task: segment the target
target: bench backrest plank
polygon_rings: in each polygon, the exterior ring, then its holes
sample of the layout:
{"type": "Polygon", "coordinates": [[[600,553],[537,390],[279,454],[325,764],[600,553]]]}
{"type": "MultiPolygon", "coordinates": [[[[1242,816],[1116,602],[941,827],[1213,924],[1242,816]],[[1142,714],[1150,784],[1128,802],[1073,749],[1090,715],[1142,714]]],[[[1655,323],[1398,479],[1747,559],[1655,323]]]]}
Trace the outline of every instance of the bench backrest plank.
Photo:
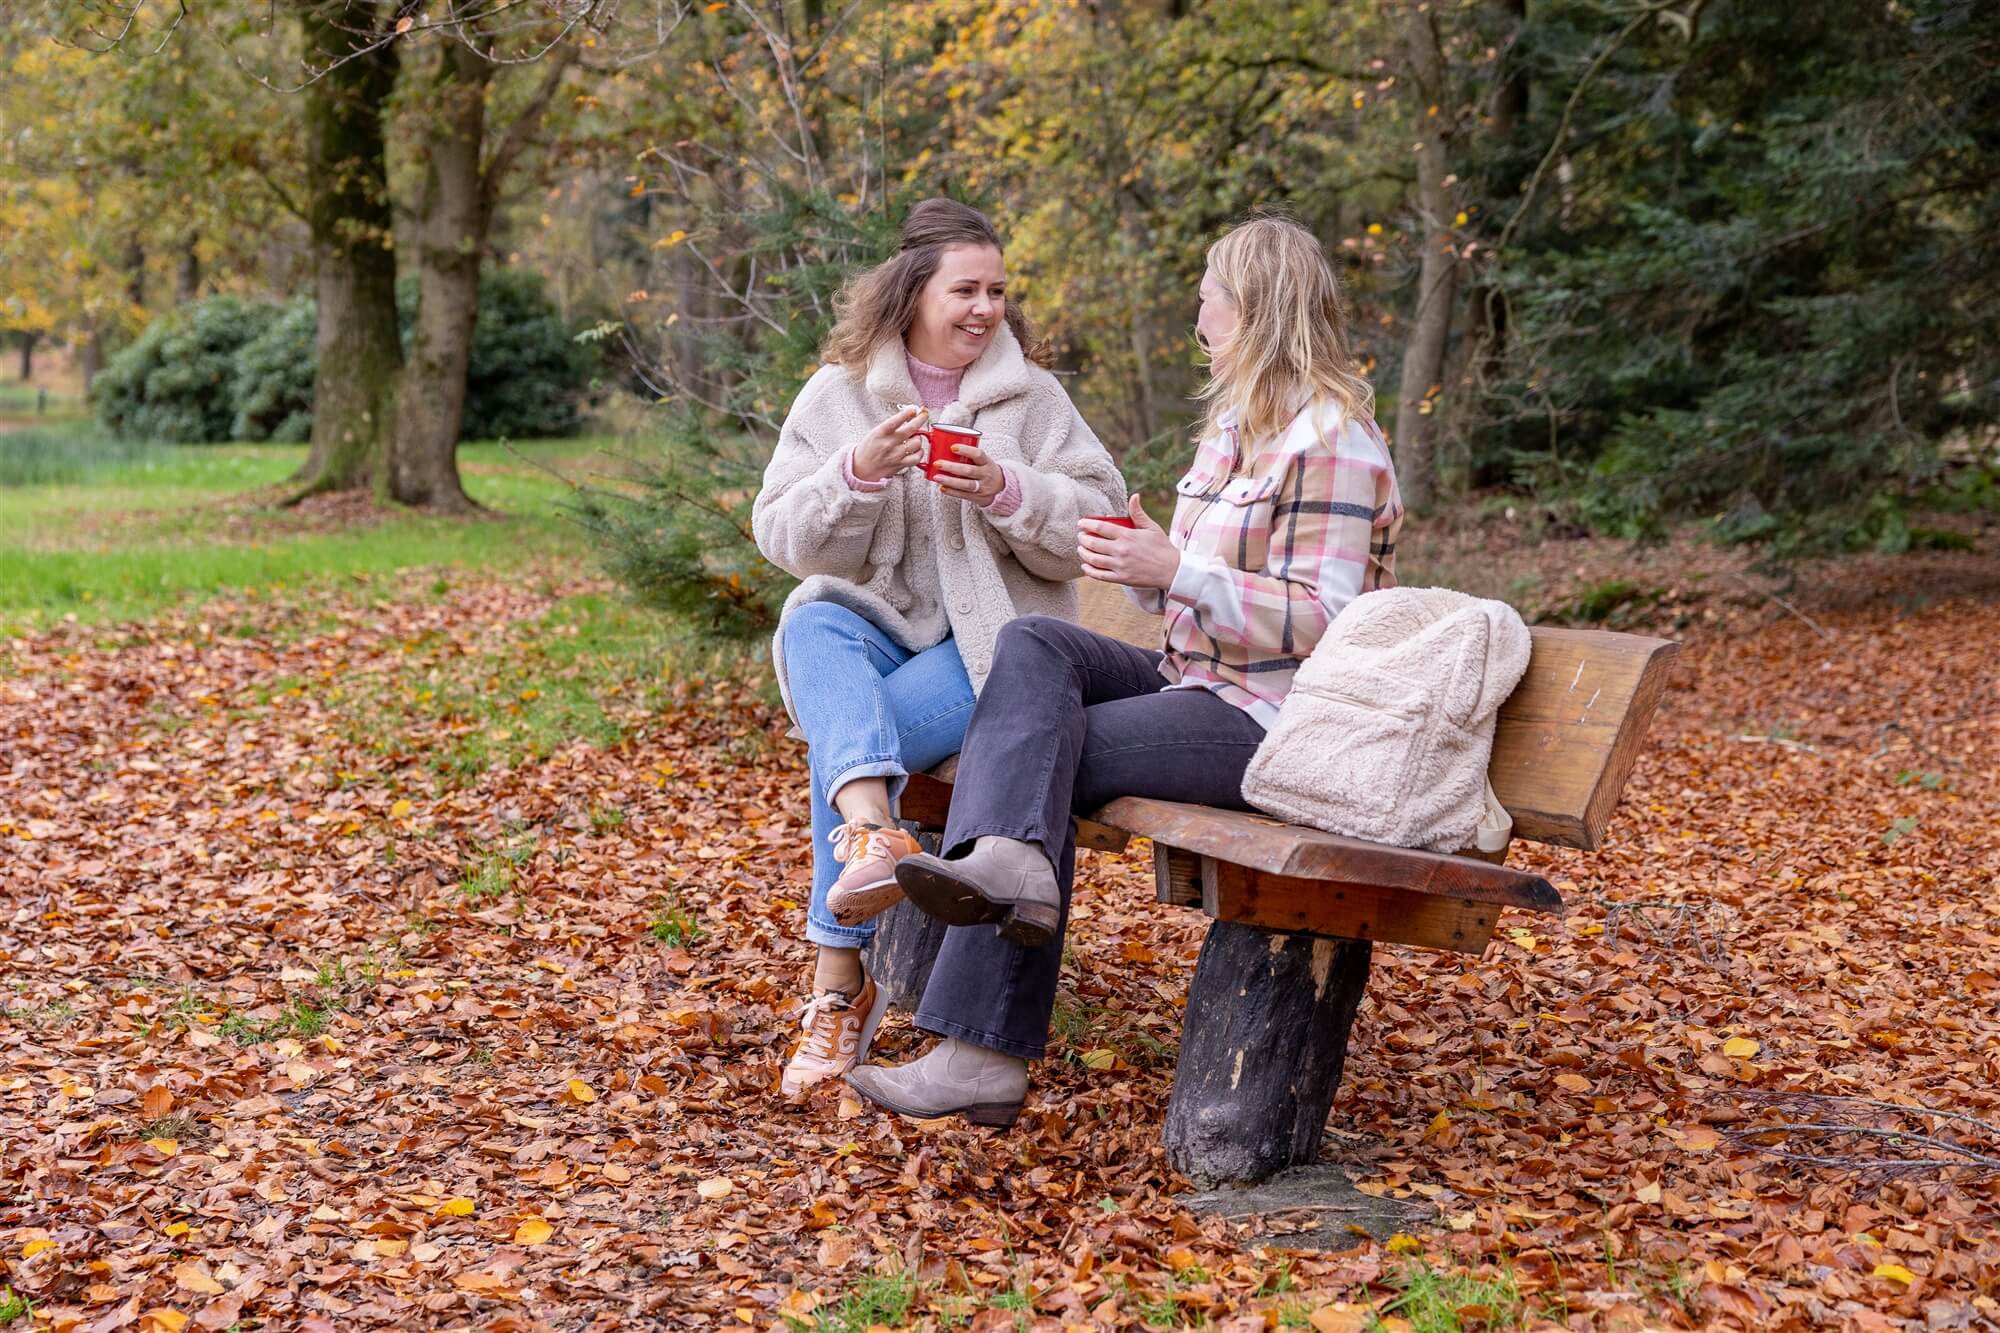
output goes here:
{"type": "MultiPolygon", "coordinates": [[[[1515,837],[1568,847],[1594,849],[1600,841],[1666,683],[1677,643],[1633,634],[1531,626],[1532,656],[1525,676],[1500,711],[1489,775],[1496,793],[1515,821],[1515,837]]],[[[1083,625],[1142,647],[1159,647],[1160,619],[1140,611],[1119,589],[1087,579],[1078,584],[1083,625]]]]}

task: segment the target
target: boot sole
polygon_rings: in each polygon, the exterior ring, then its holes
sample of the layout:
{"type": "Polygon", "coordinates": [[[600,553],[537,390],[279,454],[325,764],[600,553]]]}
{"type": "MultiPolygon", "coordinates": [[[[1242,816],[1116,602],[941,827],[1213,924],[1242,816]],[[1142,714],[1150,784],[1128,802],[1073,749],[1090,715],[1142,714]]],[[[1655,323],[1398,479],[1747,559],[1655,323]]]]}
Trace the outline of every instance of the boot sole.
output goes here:
{"type": "Polygon", "coordinates": [[[828,894],[827,911],[839,925],[850,927],[861,925],[891,908],[906,895],[893,877],[879,882],[828,894]]]}
{"type": "Polygon", "coordinates": [[[908,1107],[865,1090],[849,1081],[848,1086],[859,1098],[880,1108],[916,1120],[930,1120],[956,1115],[977,1126],[1000,1129],[1010,1128],[1016,1123],[1025,1103],[976,1103],[965,1107],[925,1110],[908,1107]]]}
{"type": "Polygon", "coordinates": [[[927,854],[908,856],[897,863],[896,880],[904,895],[928,915],[949,925],[964,926],[998,923],[1000,936],[1028,949],[1046,945],[1054,935],[1058,913],[1039,904],[1016,904],[992,900],[974,880],[958,872],[952,862],[927,854]]]}

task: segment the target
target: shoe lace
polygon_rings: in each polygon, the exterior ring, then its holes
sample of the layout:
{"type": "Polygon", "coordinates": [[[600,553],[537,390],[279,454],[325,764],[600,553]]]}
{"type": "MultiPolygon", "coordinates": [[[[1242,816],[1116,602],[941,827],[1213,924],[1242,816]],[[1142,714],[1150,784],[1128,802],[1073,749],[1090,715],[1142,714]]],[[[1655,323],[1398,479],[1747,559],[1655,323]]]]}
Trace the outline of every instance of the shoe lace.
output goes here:
{"type": "Polygon", "coordinates": [[[838,1024],[821,1022],[823,1018],[851,1008],[853,998],[837,989],[817,993],[804,1007],[801,1018],[807,1048],[817,1054],[825,1054],[830,1048],[838,1024]]]}
{"type": "Polygon", "coordinates": [[[859,859],[893,855],[894,837],[902,831],[874,824],[850,821],[835,828],[829,836],[836,860],[844,864],[859,859]]]}

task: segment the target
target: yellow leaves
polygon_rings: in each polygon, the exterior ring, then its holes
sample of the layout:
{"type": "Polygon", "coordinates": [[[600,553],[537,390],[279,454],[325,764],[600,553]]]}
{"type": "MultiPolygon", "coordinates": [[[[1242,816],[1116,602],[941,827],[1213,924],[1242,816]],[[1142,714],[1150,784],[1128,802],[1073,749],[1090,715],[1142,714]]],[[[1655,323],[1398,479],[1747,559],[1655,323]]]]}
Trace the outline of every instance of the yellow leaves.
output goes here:
{"type": "Polygon", "coordinates": [[[1080,1058],[1083,1065],[1087,1068],[1095,1070],[1110,1070],[1117,1064],[1117,1052],[1109,1048],[1096,1048],[1084,1052],[1080,1058]]]}
{"type": "Polygon", "coordinates": [[[1722,1142],[1722,1134],[1705,1126],[1696,1126],[1679,1135],[1679,1143],[1684,1150],[1694,1153],[1704,1153],[1712,1151],[1722,1142]]]}
{"type": "Polygon", "coordinates": [[[198,1260],[190,1260],[176,1265],[174,1269],[175,1282],[179,1289],[202,1295],[221,1295],[225,1289],[212,1275],[206,1263],[198,1260]]]}
{"type": "Polygon", "coordinates": [[[43,1251],[56,1248],[56,1242],[45,1238],[37,1238],[26,1242],[23,1246],[21,1252],[23,1258],[30,1258],[43,1251]]]}
{"type": "Polygon", "coordinates": [[[674,247],[686,239],[688,234],[685,230],[677,229],[653,243],[653,249],[665,249],[674,247]]]}
{"type": "Polygon", "coordinates": [[[1634,1192],[1634,1198],[1640,1203],[1656,1204],[1662,1201],[1663,1195],[1663,1186],[1657,1181],[1650,1181],[1639,1186],[1634,1192]]]}
{"type": "Polygon", "coordinates": [[[442,1217],[463,1217],[472,1215],[476,1209],[472,1199],[461,1197],[454,1197],[440,1204],[436,1210],[436,1215],[442,1217]]]}
{"type": "Polygon", "coordinates": [[[189,1234],[192,1229],[187,1222],[176,1221],[168,1224],[161,1228],[162,1234],[171,1239],[176,1239],[182,1236],[189,1234]]]}
{"type": "Polygon", "coordinates": [[[1455,225],[1460,226],[1466,225],[1469,220],[1468,213],[1462,210],[1456,213],[1454,221],[1455,225]]]}
{"type": "MultiPolygon", "coordinates": [[[[1539,942],[1538,936],[1532,932],[1525,929],[1516,927],[1508,929],[1508,937],[1510,942],[1523,949],[1530,952],[1534,951],[1539,942]]],[[[1428,404],[1429,400],[1427,397],[1425,404],[1419,404],[1420,408],[1428,404]]]]}
{"type": "Polygon", "coordinates": [[[704,6],[703,13],[711,15],[725,10],[729,8],[728,0],[712,0],[712,2],[704,6]]]}
{"type": "Polygon", "coordinates": [[[568,1099],[579,1104],[588,1104],[597,1101],[597,1094],[589,1084],[579,1079],[570,1079],[566,1085],[565,1094],[568,1099]]]}
{"type": "Polygon", "coordinates": [[[182,1333],[188,1322],[188,1316],[169,1307],[160,1307],[145,1312],[141,1317],[141,1325],[142,1333],[151,1333],[155,1330],[164,1330],[164,1333],[182,1333]]]}
{"type": "Polygon", "coordinates": [[[399,798],[393,802],[390,808],[390,814],[391,818],[401,819],[409,815],[414,807],[409,799],[399,798]]]}
{"type": "Polygon", "coordinates": [[[530,1217],[521,1221],[514,1232],[513,1239],[515,1243],[528,1246],[540,1245],[547,1242],[553,1234],[553,1227],[546,1220],[539,1217],[530,1217]]]}
{"type": "Polygon", "coordinates": [[[1383,226],[1379,223],[1369,223],[1366,228],[1366,231],[1369,236],[1379,236],[1383,234],[1383,226]]]}
{"type": "Polygon", "coordinates": [[[1420,1254],[1423,1250],[1422,1242],[1412,1235],[1405,1233],[1397,1233],[1390,1238],[1386,1247],[1391,1254],[1403,1255],[1420,1254]]]}
{"type": "Polygon", "coordinates": [[[1906,1267],[1900,1264],[1885,1262],[1876,1265],[1872,1271],[1872,1276],[1879,1277],[1909,1287],[1916,1279],[1916,1274],[1906,1267]]]}
{"type": "Polygon", "coordinates": [[[1761,1048],[1759,1042],[1749,1037],[1734,1037],[1724,1043],[1723,1052],[1727,1057],[1739,1059],[1748,1059],[1756,1056],[1761,1048]]]}
{"type": "Polygon", "coordinates": [[[699,1197],[707,1201],[717,1201],[729,1196],[734,1190],[733,1181],[726,1177],[718,1177],[700,1181],[697,1187],[699,1197]]]}
{"type": "Polygon", "coordinates": [[[1368,1326],[1372,1312],[1366,1307],[1342,1302],[1313,1309],[1308,1316],[1309,1324],[1316,1333],[1359,1333],[1368,1326]]]}
{"type": "Polygon", "coordinates": [[[147,1139],[146,1143],[163,1156],[170,1158],[178,1154],[178,1143],[176,1139],[161,1137],[152,1137],[147,1139]]]}

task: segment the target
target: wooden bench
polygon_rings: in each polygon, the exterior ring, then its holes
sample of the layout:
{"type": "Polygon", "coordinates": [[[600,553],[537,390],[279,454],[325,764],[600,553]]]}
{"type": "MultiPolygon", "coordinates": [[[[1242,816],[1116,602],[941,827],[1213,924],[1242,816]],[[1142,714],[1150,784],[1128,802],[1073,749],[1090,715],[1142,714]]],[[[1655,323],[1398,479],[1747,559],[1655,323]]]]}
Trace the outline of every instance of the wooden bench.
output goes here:
{"type": "MultiPolygon", "coordinates": [[[[1503,908],[1560,914],[1562,898],[1543,877],[1504,866],[1504,851],[1487,856],[1435,854],[1350,839],[1252,814],[1128,796],[1111,802],[1078,825],[1078,847],[1116,851],[1135,835],[1152,839],[1158,901],[1200,909],[1212,918],[1191,985],[1165,1138],[1172,1165],[1198,1183],[1257,1180],[1316,1157],[1376,942],[1481,954],[1503,908]]],[[[1500,712],[1489,776],[1521,839],[1586,850],[1597,848],[1666,683],[1677,643],[1628,634],[1536,626],[1530,667],[1500,712]]],[[[897,991],[920,989],[942,933],[906,903],[884,921],[871,958],[871,973],[897,991]]],[[[1160,620],[1137,611],[1115,588],[1084,582],[1082,623],[1140,646],[1157,647],[1160,620]]],[[[901,818],[928,830],[944,827],[955,760],[913,779],[902,799],[901,818]]]]}

